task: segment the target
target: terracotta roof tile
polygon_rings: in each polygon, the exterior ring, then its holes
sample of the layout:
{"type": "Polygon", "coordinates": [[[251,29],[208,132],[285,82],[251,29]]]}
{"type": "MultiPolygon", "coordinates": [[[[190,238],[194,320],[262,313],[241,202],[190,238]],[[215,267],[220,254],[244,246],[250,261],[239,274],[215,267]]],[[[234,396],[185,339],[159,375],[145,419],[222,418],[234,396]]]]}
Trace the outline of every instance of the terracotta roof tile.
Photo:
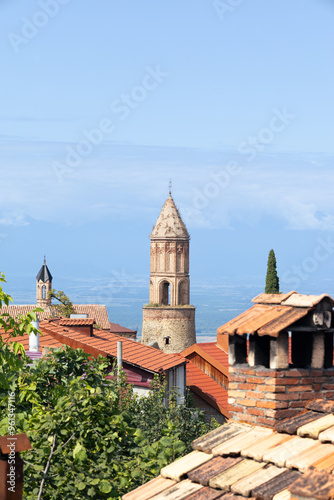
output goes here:
{"type": "Polygon", "coordinates": [[[162,492],[167,489],[176,484],[176,481],[171,480],[163,478],[159,475],[158,477],[141,486],[134,491],[128,493],[123,496],[123,500],[138,500],[139,497],[142,500],[149,500],[155,495],[162,492]]]}
{"type": "Polygon", "coordinates": [[[283,295],[279,294],[271,294],[273,295],[262,294],[254,299],[255,305],[235,318],[218,328],[217,333],[220,334],[239,335],[250,334],[267,335],[277,337],[281,331],[285,330],[291,325],[305,316],[318,304],[323,300],[329,301],[334,306],[334,301],[331,297],[325,294],[317,296],[307,295],[301,295],[295,292],[290,292],[290,294],[283,295]]]}
{"type": "Polygon", "coordinates": [[[136,332],[136,330],[134,330],[127,328],[115,323],[111,323],[110,321],[110,331],[111,333],[120,334],[127,333],[131,333],[135,334],[136,332]]]}
{"type": "Polygon", "coordinates": [[[334,426],[331,427],[323,431],[319,434],[318,439],[322,442],[329,442],[333,444],[334,444],[334,426]]]}
{"type": "Polygon", "coordinates": [[[309,410],[312,410],[316,412],[327,413],[334,413],[334,401],[327,400],[321,399],[317,399],[311,401],[306,404],[306,408],[309,410]]]}
{"type": "Polygon", "coordinates": [[[241,456],[251,458],[258,461],[262,461],[263,457],[266,453],[272,449],[277,447],[277,446],[289,441],[294,438],[292,436],[276,433],[274,433],[261,439],[261,441],[251,445],[251,446],[243,448],[241,452],[241,456]]]}
{"type": "Polygon", "coordinates": [[[334,476],[332,475],[317,471],[309,471],[298,479],[289,489],[292,494],[308,498],[313,498],[321,500],[327,500],[334,497],[334,476]]]}
{"type": "Polygon", "coordinates": [[[161,475],[166,478],[175,480],[179,481],[183,477],[190,471],[198,467],[211,459],[213,455],[197,451],[193,451],[187,455],[177,460],[171,464],[161,469],[161,475]]]}
{"type": "Polygon", "coordinates": [[[186,500],[214,500],[219,499],[224,500],[225,497],[223,492],[219,491],[213,489],[208,487],[203,487],[205,488],[200,489],[197,491],[186,497],[186,500]]]}
{"type": "Polygon", "coordinates": [[[314,440],[307,438],[294,437],[291,441],[286,442],[270,450],[264,454],[263,459],[266,462],[270,462],[280,467],[285,467],[288,459],[293,456],[310,448],[314,445],[314,440]]]}
{"type": "Polygon", "coordinates": [[[96,322],[94,318],[61,318],[58,323],[62,326],[91,326],[95,324],[96,322]]]}
{"type": "Polygon", "coordinates": [[[156,373],[160,370],[166,370],[183,364],[187,361],[179,356],[171,354],[167,354],[155,348],[141,344],[137,342],[123,337],[121,338],[117,335],[109,332],[95,333],[93,337],[89,337],[82,333],[61,326],[50,320],[41,323],[40,326],[51,335],[54,335],[61,342],[67,344],[71,341],[76,341],[76,347],[82,348],[85,352],[92,353],[92,349],[98,350],[102,355],[107,356],[117,357],[117,342],[121,340],[123,349],[123,360],[128,363],[156,373]]]}
{"type": "Polygon", "coordinates": [[[189,497],[188,496],[192,493],[197,491],[203,488],[201,485],[194,483],[187,479],[183,481],[178,483],[166,490],[161,493],[154,496],[152,500],[182,500],[189,497]]]}
{"type": "Polygon", "coordinates": [[[194,344],[186,349],[181,353],[183,357],[189,358],[190,354],[197,353],[225,375],[228,376],[228,370],[229,364],[228,357],[228,353],[224,351],[221,347],[214,342],[208,343],[198,343],[194,344]]]}
{"type": "Polygon", "coordinates": [[[263,500],[271,500],[274,496],[288,488],[292,484],[300,477],[300,473],[293,471],[283,471],[281,474],[273,478],[261,485],[253,489],[251,493],[253,497],[260,498],[263,500]]]}
{"type": "Polygon", "coordinates": [[[317,420],[322,417],[322,414],[317,413],[312,411],[307,412],[292,418],[279,422],[275,426],[275,430],[280,433],[282,432],[287,433],[292,435],[297,433],[298,428],[313,421],[317,420]]]}
{"type": "MultiPolygon", "coordinates": [[[[314,499],[329,500],[334,493],[334,475],[329,473],[334,470],[334,445],[320,442],[316,434],[311,438],[276,432],[262,427],[239,424],[231,422],[194,441],[191,445],[200,452],[200,460],[194,461],[193,454],[187,455],[165,468],[173,472],[168,475],[181,483],[187,480],[204,488],[192,493],[193,497],[187,496],[188,492],[176,498],[202,500],[218,498],[222,500],[239,500],[251,497],[258,500],[292,500],[293,495],[314,499]],[[285,465],[292,467],[297,470],[286,470],[285,465]],[[212,455],[219,452],[226,458],[212,455]],[[313,475],[318,470],[318,475],[313,475]],[[202,465],[197,462],[203,461],[202,465]]],[[[174,500],[174,496],[166,496],[169,490],[165,490],[165,494],[160,500],[169,498],[174,500]]],[[[291,419],[288,427],[291,429],[291,419]]],[[[298,421],[303,425],[303,419],[298,421]]]]}
{"type": "Polygon", "coordinates": [[[212,449],[216,446],[225,442],[235,436],[244,432],[251,429],[251,426],[244,424],[231,423],[231,424],[219,427],[201,437],[198,438],[192,442],[193,449],[210,453],[212,449]]]}
{"type": "Polygon", "coordinates": [[[193,470],[188,473],[188,478],[195,482],[202,484],[204,486],[208,486],[210,479],[215,476],[221,473],[242,461],[242,457],[234,458],[230,458],[214,457],[203,465],[193,470]]]}
{"type": "Polygon", "coordinates": [[[213,488],[223,489],[221,490],[228,492],[233,485],[244,478],[249,476],[260,469],[262,469],[266,464],[247,459],[245,459],[240,462],[232,467],[221,473],[220,473],[209,480],[209,486],[213,488]]]}
{"type": "Polygon", "coordinates": [[[232,493],[237,493],[245,497],[249,497],[254,489],[264,484],[270,480],[277,477],[282,473],[282,469],[272,465],[260,469],[250,475],[248,475],[235,483],[231,487],[232,493]]]}
{"type": "MultiPolygon", "coordinates": [[[[92,304],[73,304],[76,313],[81,314],[87,314],[89,318],[94,318],[97,324],[103,329],[110,330],[110,323],[106,306],[102,305],[92,304]]],[[[34,305],[11,305],[9,306],[3,305],[0,311],[1,314],[6,313],[10,314],[11,316],[15,318],[19,315],[25,315],[30,312],[38,306],[34,305]]],[[[39,312],[38,315],[40,321],[51,318],[53,315],[53,311],[49,308],[45,308],[44,312],[39,312]]]]}
{"type": "Polygon", "coordinates": [[[334,426],[334,415],[330,414],[322,417],[318,419],[308,423],[304,425],[298,429],[297,434],[302,437],[309,437],[317,439],[320,433],[321,432],[333,426],[334,426]]]}
{"type": "Polygon", "coordinates": [[[250,446],[254,444],[260,440],[272,434],[273,430],[262,427],[254,427],[240,434],[216,446],[212,450],[213,455],[235,455],[240,454],[245,447],[250,446]]]}

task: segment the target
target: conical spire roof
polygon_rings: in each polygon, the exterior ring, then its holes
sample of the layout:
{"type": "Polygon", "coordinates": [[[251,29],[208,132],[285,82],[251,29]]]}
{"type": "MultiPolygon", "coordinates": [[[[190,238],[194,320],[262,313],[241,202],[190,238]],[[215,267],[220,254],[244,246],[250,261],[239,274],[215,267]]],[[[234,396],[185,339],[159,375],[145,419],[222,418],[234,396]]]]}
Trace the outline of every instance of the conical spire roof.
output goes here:
{"type": "Polygon", "coordinates": [[[170,192],[169,195],[163,207],[155,225],[151,234],[151,239],[169,238],[173,239],[177,238],[182,239],[189,239],[189,234],[184,223],[178,211],[170,192]]]}
{"type": "Polygon", "coordinates": [[[46,262],[44,258],[44,262],[41,268],[36,277],[37,282],[41,281],[44,282],[50,281],[51,283],[53,278],[46,264],[46,262]]]}

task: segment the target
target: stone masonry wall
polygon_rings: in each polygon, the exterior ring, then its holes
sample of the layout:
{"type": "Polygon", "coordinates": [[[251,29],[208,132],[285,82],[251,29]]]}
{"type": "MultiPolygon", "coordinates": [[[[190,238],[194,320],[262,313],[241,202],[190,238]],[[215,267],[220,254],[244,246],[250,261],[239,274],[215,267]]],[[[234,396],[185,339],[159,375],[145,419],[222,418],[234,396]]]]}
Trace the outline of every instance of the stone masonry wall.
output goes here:
{"type": "Polygon", "coordinates": [[[196,343],[195,320],[195,307],[182,307],[178,308],[168,307],[143,307],[142,343],[147,344],[157,340],[160,349],[167,353],[178,353],[196,343]],[[170,336],[169,344],[166,344],[164,339],[170,336]]]}
{"type": "Polygon", "coordinates": [[[275,370],[263,368],[251,368],[247,365],[235,365],[229,367],[229,409],[231,418],[236,421],[249,423],[256,425],[273,426],[279,421],[295,416],[303,410],[307,401],[315,398],[328,399],[334,399],[334,368],[322,369],[290,369],[275,370]]]}

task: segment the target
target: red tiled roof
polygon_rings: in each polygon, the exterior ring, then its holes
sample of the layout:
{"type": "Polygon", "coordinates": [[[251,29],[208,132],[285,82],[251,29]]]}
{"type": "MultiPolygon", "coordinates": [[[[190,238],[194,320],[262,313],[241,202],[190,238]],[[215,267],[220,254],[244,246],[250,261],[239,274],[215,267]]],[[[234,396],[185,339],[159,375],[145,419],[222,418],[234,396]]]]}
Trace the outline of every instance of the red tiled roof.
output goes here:
{"type": "MultiPolygon", "coordinates": [[[[73,306],[77,314],[87,314],[89,318],[94,318],[97,324],[101,328],[105,330],[110,330],[110,323],[106,306],[102,305],[92,304],[74,304],[73,306]]],[[[0,310],[0,314],[8,313],[15,318],[19,315],[25,315],[32,310],[38,306],[33,305],[11,305],[9,306],[3,305],[0,310]]],[[[39,312],[38,316],[41,321],[52,317],[52,312],[50,308],[45,308],[44,312],[39,312]]]]}
{"type": "Polygon", "coordinates": [[[228,378],[228,369],[229,365],[228,358],[228,353],[222,350],[220,346],[215,342],[209,342],[207,343],[197,343],[182,351],[181,355],[187,358],[190,354],[195,352],[205,359],[213,366],[218,370],[222,372],[228,378]]]}
{"type": "Polygon", "coordinates": [[[94,337],[88,337],[84,334],[61,326],[57,324],[57,320],[48,320],[41,323],[40,327],[51,335],[56,337],[61,342],[74,347],[81,348],[86,352],[94,355],[98,352],[105,356],[117,357],[117,342],[121,341],[123,345],[123,359],[126,363],[157,373],[162,370],[166,371],[174,367],[184,364],[187,360],[179,356],[172,354],[167,354],[157,349],[126,338],[121,338],[117,335],[106,331],[94,331],[94,337]]]}
{"type": "Polygon", "coordinates": [[[333,423],[334,415],[328,414],[333,411],[333,402],[314,401],[305,406],[311,411],[278,424],[275,431],[262,427],[230,422],[193,441],[192,446],[194,451],[161,469],[159,477],[124,495],[122,500],[148,500],[154,498],[171,498],[199,500],[212,499],[239,500],[252,498],[262,500],[275,498],[288,499],[330,500],[334,498],[334,432],[333,423]]]}
{"type": "Polygon", "coordinates": [[[248,333],[249,334],[253,334],[257,332],[260,335],[268,335],[277,337],[281,331],[285,329],[298,320],[307,315],[310,309],[308,308],[271,305],[257,304],[252,307],[243,313],[222,326],[217,331],[218,334],[224,334],[226,333],[232,335],[236,334],[241,335],[248,333]]]}
{"type": "MultiPolygon", "coordinates": [[[[39,347],[41,352],[42,348],[48,347],[51,348],[56,348],[61,347],[63,343],[54,338],[53,336],[41,329],[43,335],[39,335],[39,347]]],[[[26,352],[29,351],[29,337],[25,332],[23,336],[12,337],[11,338],[9,334],[5,335],[3,330],[0,328],[0,334],[5,341],[10,343],[15,341],[22,344],[26,352]]]]}
{"type": "Polygon", "coordinates": [[[260,294],[251,301],[256,303],[254,306],[217,329],[218,334],[240,335],[249,334],[268,335],[277,338],[281,331],[285,330],[294,323],[304,317],[322,301],[330,302],[333,307],[334,301],[328,294],[316,295],[302,295],[295,292],[291,292],[287,294],[260,294]]]}
{"type": "Polygon", "coordinates": [[[110,332],[113,333],[136,333],[136,331],[122,326],[118,324],[112,323],[110,321],[110,332]]]}
{"type": "Polygon", "coordinates": [[[187,375],[186,379],[187,385],[190,389],[229,419],[228,404],[228,392],[221,386],[213,380],[192,362],[189,360],[186,366],[187,375]]]}
{"type": "Polygon", "coordinates": [[[94,318],[60,318],[62,319],[58,323],[62,326],[91,326],[95,324],[96,322],[94,318]]]}

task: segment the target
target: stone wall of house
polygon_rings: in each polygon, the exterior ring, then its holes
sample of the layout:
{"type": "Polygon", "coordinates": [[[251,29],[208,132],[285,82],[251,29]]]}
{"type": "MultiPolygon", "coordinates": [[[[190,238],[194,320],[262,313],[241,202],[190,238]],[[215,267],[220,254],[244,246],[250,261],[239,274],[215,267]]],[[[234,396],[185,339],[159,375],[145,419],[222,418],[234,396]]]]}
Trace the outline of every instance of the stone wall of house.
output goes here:
{"type": "Polygon", "coordinates": [[[141,341],[146,345],[156,341],[160,349],[167,353],[178,353],[196,343],[195,320],[195,307],[143,307],[143,324],[141,341]]]}
{"type": "Polygon", "coordinates": [[[309,368],[293,368],[276,370],[259,367],[250,367],[246,364],[230,366],[229,371],[229,409],[231,418],[236,421],[258,425],[273,426],[279,421],[295,416],[303,410],[307,401],[318,398],[329,399],[334,399],[334,368],[313,369],[309,368]]]}
{"type": "Polygon", "coordinates": [[[205,421],[209,423],[211,422],[213,418],[219,423],[222,424],[226,423],[227,419],[217,410],[210,405],[204,400],[196,394],[195,393],[191,391],[191,395],[193,399],[194,403],[199,409],[204,411],[204,413],[205,421]]]}

